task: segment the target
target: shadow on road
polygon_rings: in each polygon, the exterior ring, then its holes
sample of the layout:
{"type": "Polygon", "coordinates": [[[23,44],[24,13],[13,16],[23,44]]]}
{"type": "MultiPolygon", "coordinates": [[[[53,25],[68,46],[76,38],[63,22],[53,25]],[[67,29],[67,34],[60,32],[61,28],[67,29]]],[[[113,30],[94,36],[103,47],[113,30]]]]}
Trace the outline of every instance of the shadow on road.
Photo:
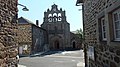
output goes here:
{"type": "MultiPolygon", "coordinates": [[[[54,50],[43,52],[41,52],[29,55],[29,57],[43,57],[47,55],[58,54],[59,54],[66,51],[70,51],[81,50],[79,49],[70,49],[66,50],[54,50]]],[[[26,56],[21,56],[20,58],[24,57],[28,57],[26,56]]]]}
{"type": "Polygon", "coordinates": [[[46,51],[48,52],[38,53],[35,54],[29,56],[31,57],[43,57],[47,55],[50,55],[60,53],[65,52],[63,51],[46,51]]]}

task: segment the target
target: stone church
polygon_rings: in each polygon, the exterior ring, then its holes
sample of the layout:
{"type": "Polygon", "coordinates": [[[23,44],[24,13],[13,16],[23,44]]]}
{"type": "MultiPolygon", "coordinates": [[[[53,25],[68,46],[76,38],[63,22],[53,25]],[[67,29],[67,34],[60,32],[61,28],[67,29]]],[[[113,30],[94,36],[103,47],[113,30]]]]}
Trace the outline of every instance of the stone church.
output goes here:
{"type": "Polygon", "coordinates": [[[48,7],[47,11],[44,12],[44,20],[42,24],[41,23],[41,27],[47,30],[48,34],[48,38],[49,46],[50,50],[59,49],[68,49],[73,47],[76,48],[77,46],[81,45],[80,40],[79,41],[76,41],[72,33],[70,31],[70,24],[67,22],[65,12],[65,11],[61,9],[63,8],[58,9],[58,6],[55,4],[53,4],[50,10],[48,7]],[[70,35],[72,34],[72,36],[70,35]],[[78,43],[76,42],[80,42],[78,43]],[[80,44],[78,45],[76,44],[80,44]],[[74,41],[71,41],[72,40],[74,41]],[[72,42],[74,43],[71,43],[72,42]]]}

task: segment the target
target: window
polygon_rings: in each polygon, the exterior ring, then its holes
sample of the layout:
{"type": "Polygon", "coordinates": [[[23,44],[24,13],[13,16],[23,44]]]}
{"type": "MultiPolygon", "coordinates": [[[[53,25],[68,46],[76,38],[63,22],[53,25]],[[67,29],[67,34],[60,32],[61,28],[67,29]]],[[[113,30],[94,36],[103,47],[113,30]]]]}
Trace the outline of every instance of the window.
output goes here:
{"type": "Polygon", "coordinates": [[[57,13],[55,13],[54,12],[53,17],[57,17],[57,13]]]}
{"type": "Polygon", "coordinates": [[[59,16],[58,21],[61,21],[63,19],[60,17],[59,16]]]}
{"type": "Polygon", "coordinates": [[[58,13],[58,17],[61,17],[61,13],[58,13]]]}
{"type": "Polygon", "coordinates": [[[114,12],[113,12],[112,16],[113,14],[113,19],[114,31],[114,37],[116,41],[120,41],[120,9],[118,10],[117,10],[114,12]]]}
{"type": "Polygon", "coordinates": [[[27,50],[28,45],[27,47],[27,45],[23,45],[23,50],[27,50]]]}
{"type": "Polygon", "coordinates": [[[49,14],[48,17],[52,17],[52,14],[49,14]]]}
{"type": "Polygon", "coordinates": [[[107,40],[106,33],[107,33],[106,28],[106,24],[104,16],[102,19],[101,17],[101,21],[102,33],[102,40],[107,40]]]}
{"type": "Polygon", "coordinates": [[[54,17],[53,20],[53,22],[57,22],[58,21],[56,17],[54,17]]]}
{"type": "Polygon", "coordinates": [[[52,18],[49,18],[48,21],[51,22],[52,22],[52,18]]]}

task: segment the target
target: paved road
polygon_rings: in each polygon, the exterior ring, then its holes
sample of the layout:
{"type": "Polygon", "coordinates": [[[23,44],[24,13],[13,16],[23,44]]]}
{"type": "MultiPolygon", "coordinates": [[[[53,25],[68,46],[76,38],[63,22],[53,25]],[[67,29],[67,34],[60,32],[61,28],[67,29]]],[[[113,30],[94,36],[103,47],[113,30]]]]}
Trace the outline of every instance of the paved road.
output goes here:
{"type": "Polygon", "coordinates": [[[83,55],[83,51],[82,50],[79,50],[75,51],[52,51],[51,53],[51,51],[44,54],[45,55],[39,56],[39,55],[32,57],[26,57],[20,58],[20,60],[19,67],[84,67],[84,66],[83,62],[84,63],[83,59],[84,61],[83,55]]]}

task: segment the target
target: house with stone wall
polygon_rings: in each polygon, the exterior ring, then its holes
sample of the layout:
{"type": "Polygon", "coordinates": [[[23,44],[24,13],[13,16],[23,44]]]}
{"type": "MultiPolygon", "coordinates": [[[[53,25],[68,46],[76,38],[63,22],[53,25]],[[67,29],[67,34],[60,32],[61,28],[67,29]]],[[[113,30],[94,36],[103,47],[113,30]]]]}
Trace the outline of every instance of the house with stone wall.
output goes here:
{"type": "Polygon", "coordinates": [[[18,13],[17,15],[18,10],[17,7],[18,1],[16,0],[0,0],[0,67],[10,67],[14,66],[15,67],[17,66],[17,62],[16,55],[18,54],[17,47],[17,17],[18,13]]]}
{"type": "Polygon", "coordinates": [[[18,20],[18,37],[19,51],[19,55],[28,55],[33,54],[38,52],[42,52],[48,50],[48,49],[47,46],[48,48],[47,35],[47,31],[44,29],[40,27],[39,28],[39,23],[37,19],[36,24],[36,25],[32,22],[27,19],[23,17],[20,17],[18,20]]]}
{"type": "Polygon", "coordinates": [[[84,38],[85,38],[84,43],[85,60],[85,67],[120,67],[120,0],[77,0],[77,1],[76,5],[79,6],[81,5],[82,6],[83,16],[83,22],[84,38]]]}

